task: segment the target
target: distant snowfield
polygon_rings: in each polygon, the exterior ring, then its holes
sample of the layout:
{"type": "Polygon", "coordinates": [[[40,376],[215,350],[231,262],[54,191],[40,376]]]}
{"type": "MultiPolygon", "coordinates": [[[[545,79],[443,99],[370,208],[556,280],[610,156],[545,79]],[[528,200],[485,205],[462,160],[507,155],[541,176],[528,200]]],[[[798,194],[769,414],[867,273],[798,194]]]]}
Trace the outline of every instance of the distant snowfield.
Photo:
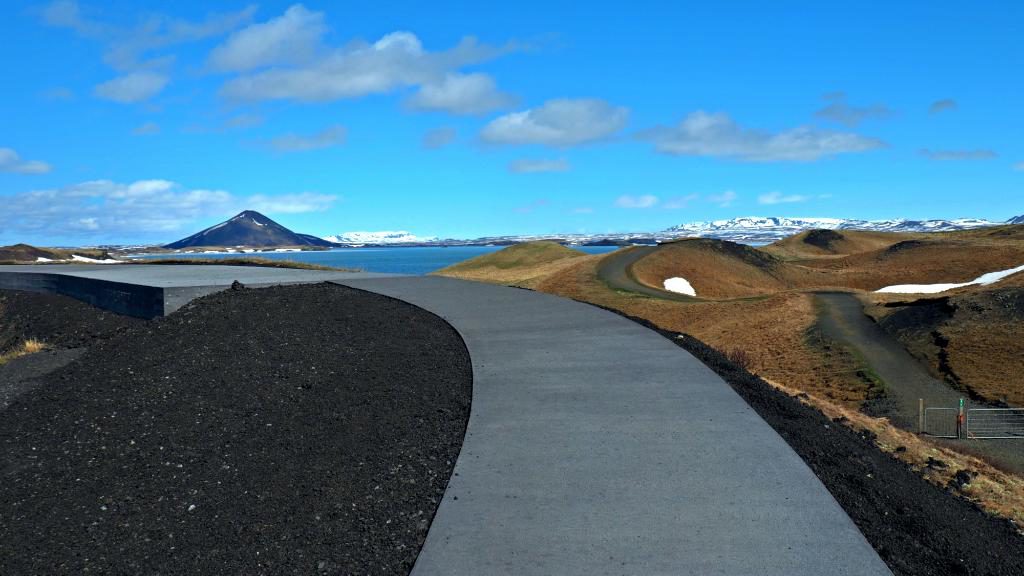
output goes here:
{"type": "Polygon", "coordinates": [[[123,262],[121,260],[111,259],[94,259],[81,256],[74,254],[72,256],[72,260],[78,262],[90,263],[97,264],[118,264],[123,262]]]}
{"type": "Polygon", "coordinates": [[[695,297],[697,296],[695,290],[692,286],[686,279],[679,277],[674,277],[664,280],[663,285],[665,290],[676,293],[679,293],[695,297]]]}
{"type": "Polygon", "coordinates": [[[962,283],[928,284],[921,284],[895,285],[882,288],[876,291],[878,293],[893,293],[924,294],[939,293],[958,288],[974,285],[990,285],[1019,272],[1024,272],[1024,265],[1007,270],[994,272],[985,274],[970,282],[962,283]]]}

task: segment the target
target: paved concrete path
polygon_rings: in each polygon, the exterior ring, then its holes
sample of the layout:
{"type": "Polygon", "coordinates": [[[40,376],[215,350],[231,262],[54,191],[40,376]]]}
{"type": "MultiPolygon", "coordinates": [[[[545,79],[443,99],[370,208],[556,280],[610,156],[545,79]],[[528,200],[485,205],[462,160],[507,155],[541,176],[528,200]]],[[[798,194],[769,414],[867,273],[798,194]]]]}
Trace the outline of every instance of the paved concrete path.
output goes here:
{"type": "Polygon", "coordinates": [[[474,367],[473,401],[467,435],[453,476],[413,572],[417,575],[597,575],[601,574],[800,575],[890,574],[887,568],[810,469],[728,385],[696,359],[656,333],[622,317],[588,305],[540,293],[436,277],[343,281],[346,285],[396,297],[441,315],[464,336],[474,367]]]}
{"type": "MultiPolygon", "coordinates": [[[[408,301],[446,318],[462,335],[470,351],[474,372],[473,402],[466,438],[451,480],[413,572],[419,575],[610,575],[614,574],[787,575],[889,575],[889,571],[840,507],[801,459],[730,387],[696,359],[657,334],[615,314],[588,305],[535,292],[436,277],[348,278],[334,281],[408,301]]],[[[160,267],[164,285],[182,288],[211,286],[211,274],[227,283],[241,272],[220,276],[210,267],[160,267]]],[[[133,276],[130,271],[150,266],[89,271],[96,287],[118,275],[118,283],[154,282],[153,277],[133,276]]]]}

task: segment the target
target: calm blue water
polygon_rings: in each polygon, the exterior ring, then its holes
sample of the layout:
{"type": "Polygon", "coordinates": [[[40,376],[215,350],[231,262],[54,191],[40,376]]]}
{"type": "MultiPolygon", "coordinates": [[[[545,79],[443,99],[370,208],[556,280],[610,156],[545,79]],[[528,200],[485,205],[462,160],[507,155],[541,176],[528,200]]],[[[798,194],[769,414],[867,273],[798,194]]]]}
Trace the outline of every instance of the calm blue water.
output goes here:
{"type": "MultiPolygon", "coordinates": [[[[252,256],[305,262],[327,266],[357,268],[370,272],[395,273],[418,275],[425,274],[464,260],[500,250],[502,246],[457,246],[448,248],[436,247],[398,247],[335,249],[324,251],[277,253],[272,252],[248,254],[179,254],[149,255],[144,258],[178,258],[187,257],[214,258],[232,258],[252,256]]],[[[574,248],[590,254],[601,254],[613,251],[617,247],[599,246],[574,248]]]]}

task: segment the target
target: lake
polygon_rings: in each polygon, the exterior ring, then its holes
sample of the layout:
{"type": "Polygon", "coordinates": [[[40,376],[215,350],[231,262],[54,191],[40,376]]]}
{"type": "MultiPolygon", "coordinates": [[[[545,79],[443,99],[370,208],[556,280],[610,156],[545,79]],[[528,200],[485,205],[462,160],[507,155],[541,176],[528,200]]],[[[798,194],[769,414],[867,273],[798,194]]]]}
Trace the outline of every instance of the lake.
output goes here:
{"type": "MultiPolygon", "coordinates": [[[[449,247],[393,247],[341,248],[322,251],[288,252],[268,252],[245,254],[234,253],[198,254],[172,254],[146,255],[141,258],[218,258],[259,257],[272,259],[289,260],[334,267],[357,268],[370,272],[393,273],[416,275],[422,275],[471,258],[500,250],[505,246],[453,246],[449,247]]],[[[616,246],[587,246],[573,248],[589,254],[603,254],[616,250],[616,246]]]]}

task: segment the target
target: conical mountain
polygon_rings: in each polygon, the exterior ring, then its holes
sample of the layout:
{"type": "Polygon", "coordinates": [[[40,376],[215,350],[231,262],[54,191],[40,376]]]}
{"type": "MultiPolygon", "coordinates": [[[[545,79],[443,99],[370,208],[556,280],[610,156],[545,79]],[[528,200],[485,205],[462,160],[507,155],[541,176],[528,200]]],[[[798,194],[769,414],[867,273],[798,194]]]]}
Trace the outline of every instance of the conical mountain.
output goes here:
{"type": "Polygon", "coordinates": [[[164,246],[169,249],[178,249],[194,247],[260,247],[307,246],[330,247],[332,243],[314,236],[294,232],[256,211],[246,210],[226,221],[210,227],[190,236],[164,246]]]}

